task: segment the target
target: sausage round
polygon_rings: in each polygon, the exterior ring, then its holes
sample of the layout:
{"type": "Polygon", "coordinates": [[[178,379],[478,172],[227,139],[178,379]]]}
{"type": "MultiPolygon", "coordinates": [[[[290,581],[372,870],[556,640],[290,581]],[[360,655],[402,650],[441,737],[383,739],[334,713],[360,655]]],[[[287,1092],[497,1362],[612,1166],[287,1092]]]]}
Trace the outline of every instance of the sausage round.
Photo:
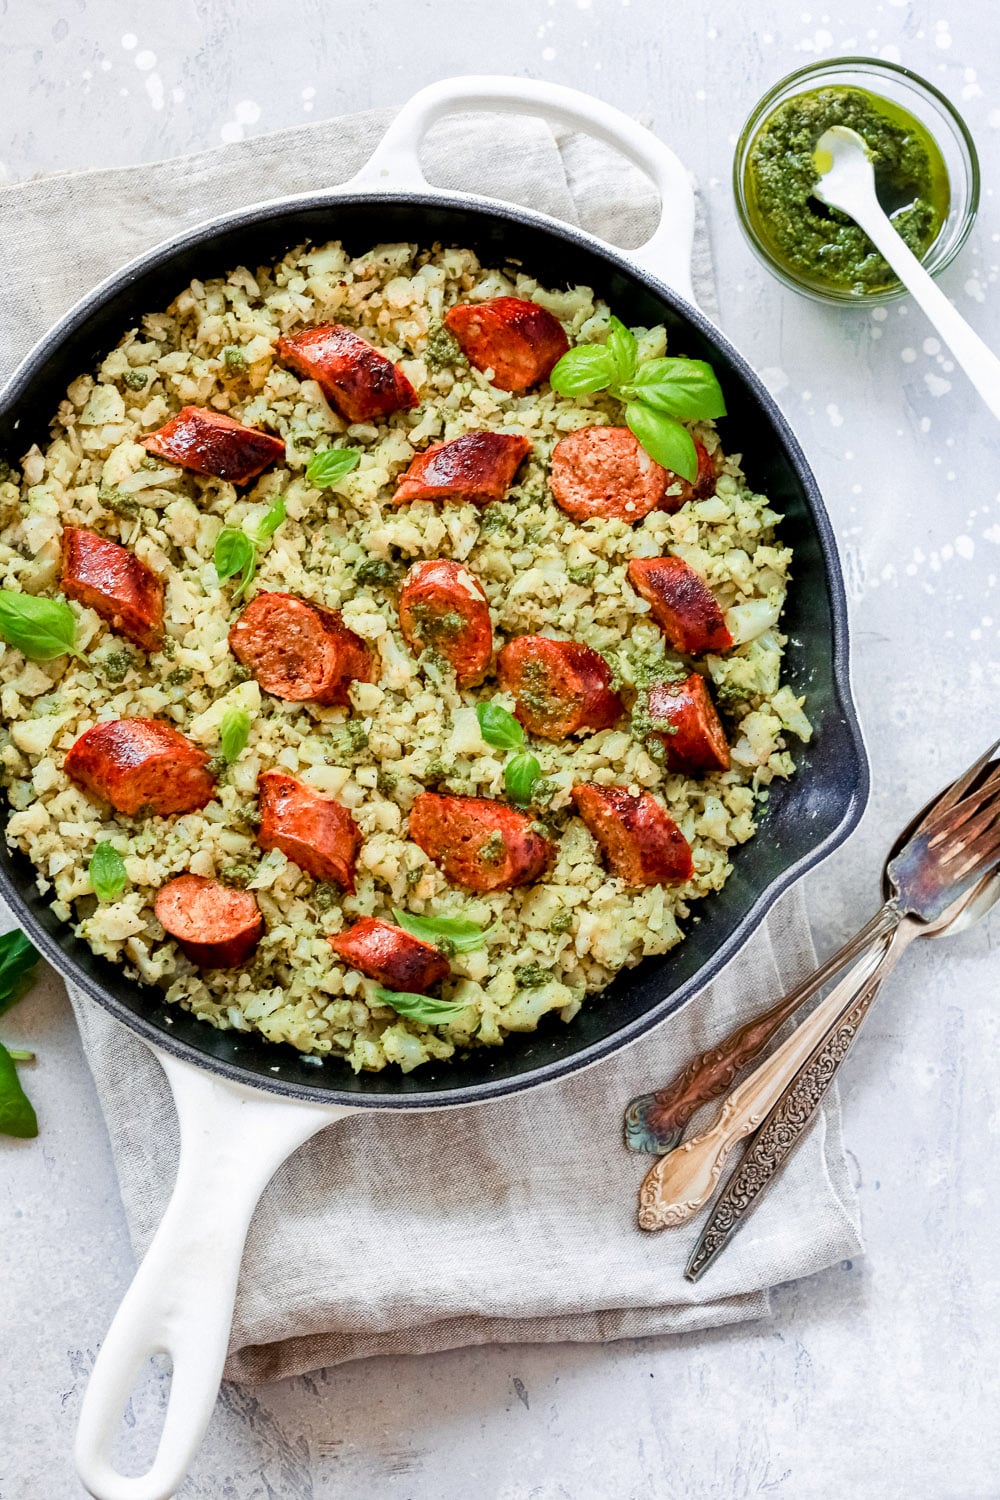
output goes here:
{"type": "Polygon", "coordinates": [[[355,865],[362,841],[360,830],[348,809],[285,772],[269,769],[258,776],[260,822],[256,841],[264,850],[279,849],[290,860],[317,880],[334,882],[353,894],[355,865]]]}
{"type": "Polygon", "coordinates": [[[558,506],[578,523],[594,518],[615,518],[631,524],[642,519],[661,504],[669,474],[648,455],[630,430],[624,427],[594,426],[579,429],[558,441],[552,453],[549,487],[558,506]]]}
{"type": "Polygon", "coordinates": [[[438,865],[449,882],[478,893],[530,884],[542,875],[555,853],[550,842],[532,829],[532,818],[492,799],[423,793],[416,798],[409,817],[409,836],[438,865]]]}
{"type": "Polygon", "coordinates": [[[215,794],[215,781],[207,769],[208,755],[173,727],[159,720],[134,718],[99,722],[79,737],[67,754],[64,763],[65,772],[84,789],[110,803],[116,810],[132,817],[144,807],[159,815],[183,814],[204,807],[215,794]]]}
{"type": "Polygon", "coordinates": [[[571,795],[579,815],[600,846],[610,871],[631,887],[682,883],[692,878],[694,872],[691,849],[682,832],[650,793],[631,794],[626,787],[587,783],[573,786],[571,795]]]}
{"type": "Polygon", "coordinates": [[[115,630],[148,652],[159,649],[163,636],[164,589],[160,578],[127,548],[87,530],[67,527],[62,532],[62,588],[66,595],[92,608],[115,630]]]}
{"type": "Polygon", "coordinates": [[[698,461],[698,468],[695,480],[691,483],[672,471],[665,471],[667,489],[660,503],[660,509],[673,513],[690,501],[710,497],[715,491],[717,480],[717,468],[716,459],[709,455],[703,444],[695,438],[694,443],[698,461]]]}
{"type": "Polygon", "coordinates": [[[400,480],[393,501],[395,505],[422,500],[459,499],[483,506],[503,499],[519,466],[531,449],[531,442],[521,435],[474,430],[451,441],[435,444],[416,456],[400,480]]]}
{"type": "Polygon", "coordinates": [[[629,582],[638,594],[650,604],[652,617],[661,628],[670,644],[678,652],[690,655],[725,652],[733,646],[733,640],[717,600],[701,576],[678,556],[632,559],[627,570],[629,582]]]}
{"type": "Polygon", "coordinates": [[[284,439],[247,426],[221,413],[193,406],[186,406],[158,430],[140,440],[140,445],[166,461],[196,473],[215,476],[238,485],[245,485],[269,466],[285,457],[284,439]]]}
{"type": "Polygon", "coordinates": [[[417,563],[409,571],[402,585],[399,604],[400,627],[404,638],[418,656],[427,646],[447,659],[455,669],[457,687],[466,688],[481,681],[489,668],[493,647],[492,625],[486,595],[479,582],[464,566],[451,560],[437,559],[417,563]]]}
{"type": "Polygon", "coordinates": [[[730,752],[724,730],[703,677],[696,672],[682,681],[657,683],[648,692],[648,711],[655,737],[661,740],[666,750],[668,768],[677,772],[726,771],[730,766],[730,752]]]}
{"type": "Polygon", "coordinates": [[[524,727],[541,738],[557,741],[584,730],[597,731],[613,726],[624,713],[623,703],[611,686],[611,671],[603,657],[585,644],[539,636],[520,636],[509,642],[498,655],[497,670],[501,686],[516,697],[515,715],[524,727]]]}
{"type": "Polygon", "coordinates": [[[394,991],[429,994],[448,976],[450,969],[448,962],[432,945],[420,940],[396,926],[371,918],[363,918],[341,934],[327,938],[332,949],[352,967],[394,991]]]}
{"type": "Polygon", "coordinates": [[[349,706],[349,686],[352,681],[374,682],[375,670],[372,655],[364,640],[344,625],[341,614],[282,592],[260,592],[246,608],[229,631],[229,646],[236,658],[251,670],[261,687],[278,698],[295,702],[309,701],[328,706],[349,706]]]}
{"type": "Polygon", "coordinates": [[[503,296],[474,303],[456,305],[447,312],[444,320],[472,365],[479,370],[493,370],[492,383],[504,391],[524,391],[546,379],[556,362],[569,348],[568,338],[559,321],[548,311],[533,301],[503,296]]]}
{"type": "Polygon", "coordinates": [[[316,382],[331,405],[350,423],[363,422],[417,406],[418,398],[410,381],[394,362],[360,335],[342,324],[330,323],[307,328],[296,334],[279,338],[276,347],[277,358],[302,377],[316,382]]]}
{"type": "Polygon", "coordinates": [[[242,964],[258,944],[264,928],[263,919],[254,896],[250,891],[232,889],[214,880],[190,874],[183,874],[168,881],[158,892],[154,906],[156,918],[190,960],[201,968],[234,968],[242,964]]]}

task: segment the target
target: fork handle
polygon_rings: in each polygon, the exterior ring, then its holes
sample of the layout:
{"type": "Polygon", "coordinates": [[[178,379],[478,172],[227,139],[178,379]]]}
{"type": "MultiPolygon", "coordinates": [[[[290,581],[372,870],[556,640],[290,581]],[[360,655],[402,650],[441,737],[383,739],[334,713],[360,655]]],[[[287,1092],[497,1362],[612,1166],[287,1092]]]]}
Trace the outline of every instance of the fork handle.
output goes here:
{"type": "Polygon", "coordinates": [[[624,1127],[626,1145],[631,1149],[661,1155],[673,1150],[680,1140],[684,1128],[700,1106],[728,1091],[737,1075],[761,1053],[785,1021],[851,961],[895,931],[902,917],[890,901],[856,934],[798,986],[768,1010],[750,1019],[718,1044],[699,1055],[663,1089],[634,1098],[626,1109],[624,1127]]]}

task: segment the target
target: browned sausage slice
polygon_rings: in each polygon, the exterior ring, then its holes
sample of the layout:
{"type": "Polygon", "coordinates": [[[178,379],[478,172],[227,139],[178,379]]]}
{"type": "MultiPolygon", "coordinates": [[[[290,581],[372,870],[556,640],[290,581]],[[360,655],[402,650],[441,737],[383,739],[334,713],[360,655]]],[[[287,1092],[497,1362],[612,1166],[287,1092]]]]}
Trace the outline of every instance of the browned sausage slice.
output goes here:
{"type": "Polygon", "coordinates": [[[555,853],[550,842],[532,829],[532,818],[492,799],[423,793],[417,796],[409,816],[409,836],[439,866],[448,880],[471,891],[482,892],[530,884],[541,876],[555,853]]]}
{"type": "Polygon", "coordinates": [[[412,936],[399,927],[371,918],[363,918],[343,933],[327,938],[333,950],[351,966],[393,991],[428,994],[448,976],[451,967],[435,947],[412,936]]]}
{"type": "Polygon", "coordinates": [[[62,535],[62,587],[66,595],[92,608],[117,631],[147,651],[157,651],[163,639],[163,584],[156,574],[130,551],[117,543],[84,529],[66,527],[62,535]]]}
{"type": "Polygon", "coordinates": [[[444,320],[472,365],[479,370],[493,370],[493,385],[508,391],[524,391],[544,380],[569,346],[566,334],[558,320],[548,311],[533,301],[504,296],[480,302],[456,305],[449,310],[444,320]]]}
{"type": "Polygon", "coordinates": [[[733,646],[733,640],[717,600],[701,576],[678,556],[632,559],[627,570],[629,582],[638,594],[650,604],[652,617],[661,628],[672,647],[679,652],[691,655],[725,652],[733,646]]]}
{"type": "Polygon", "coordinates": [[[158,892],[154,908],[157,919],[190,960],[201,968],[234,968],[242,964],[258,944],[264,928],[263,919],[252,892],[229,888],[214,880],[190,874],[183,874],[168,881],[158,892]]]}
{"type": "Polygon", "coordinates": [[[580,428],[560,440],[553,449],[549,485],[556,502],[573,520],[581,522],[594,518],[615,518],[631,524],[640,520],[662,503],[668,473],[648,455],[628,428],[603,426],[580,428]]]}
{"type": "Polygon", "coordinates": [[[683,883],[692,878],[694,872],[691,849],[682,832],[650,793],[631,794],[626,787],[585,783],[573,787],[571,794],[579,815],[601,847],[610,871],[632,887],[683,883]]]}
{"type": "Polygon", "coordinates": [[[196,473],[215,476],[239,486],[246,484],[269,466],[284,459],[285,442],[277,436],[244,425],[221,413],[193,406],[186,406],[157,431],[139,440],[142,447],[169,462],[196,473]]]}
{"type": "Polygon", "coordinates": [[[409,571],[402,585],[399,604],[400,627],[404,638],[418,656],[427,646],[447,659],[454,668],[459,689],[481,682],[490,664],[493,646],[492,625],[486,596],[479,581],[462,565],[451,560],[437,559],[417,563],[409,571]]]}
{"type": "Polygon", "coordinates": [[[501,685],[517,699],[515,715],[527,730],[548,740],[559,740],[584,730],[596,731],[613,726],[624,713],[623,703],[611,686],[611,671],[603,657],[587,645],[540,636],[520,636],[508,643],[498,655],[497,670],[501,685]]]}
{"type": "Polygon", "coordinates": [[[110,803],[116,810],[130,816],[146,808],[159,815],[181,814],[203,807],[215,795],[215,783],[207,768],[208,756],[171,725],[157,720],[134,718],[99,722],[78,738],[65,757],[65,773],[86,790],[110,803]]]}
{"type": "Polygon", "coordinates": [[[693,673],[683,681],[660,683],[651,688],[648,695],[648,713],[655,733],[665,746],[668,766],[671,770],[690,772],[727,770],[730,766],[730,754],[725,732],[710,696],[704,679],[699,673],[693,673]]]}
{"type": "Polygon", "coordinates": [[[703,444],[695,438],[694,443],[698,460],[698,468],[695,480],[691,483],[672,471],[666,471],[667,490],[660,503],[660,509],[673,513],[690,501],[707,498],[715,492],[718,474],[716,458],[709,455],[703,444]]]}
{"type": "Polygon", "coordinates": [[[261,592],[246,608],[228,632],[230,649],[242,664],[249,667],[261,687],[278,698],[296,702],[308,701],[329,706],[349,706],[348,691],[351,681],[375,681],[375,669],[371,652],[365,642],[345,625],[340,613],[280,592],[261,592]]]}
{"type": "Polygon", "coordinates": [[[294,863],[318,880],[334,882],[350,893],[354,891],[354,869],[363,838],[349,810],[284,771],[268,770],[259,775],[260,817],[257,841],[264,850],[279,849],[294,863]]]}
{"type": "Polygon", "coordinates": [[[461,499],[483,506],[503,499],[519,466],[531,449],[531,442],[521,435],[474,430],[451,441],[435,444],[416,456],[400,480],[393,501],[396,505],[421,500],[461,499]]]}
{"type": "Polygon", "coordinates": [[[400,409],[410,409],[418,405],[418,397],[409,380],[394,362],[357,333],[341,324],[332,323],[314,326],[294,335],[279,338],[276,347],[277,358],[302,377],[316,382],[331,405],[349,422],[356,423],[386,416],[400,409]]]}

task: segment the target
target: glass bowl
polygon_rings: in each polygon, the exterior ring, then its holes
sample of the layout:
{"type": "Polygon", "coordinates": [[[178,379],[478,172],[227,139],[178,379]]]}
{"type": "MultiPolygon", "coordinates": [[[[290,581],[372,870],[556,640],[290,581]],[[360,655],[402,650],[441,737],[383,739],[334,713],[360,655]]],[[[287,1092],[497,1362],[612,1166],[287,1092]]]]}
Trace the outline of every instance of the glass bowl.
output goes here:
{"type": "Polygon", "coordinates": [[[811,278],[780,261],[754,225],[750,209],[748,181],[750,147],[761,126],[777,107],[795,96],[825,86],[853,86],[893,102],[914,116],[935,140],[943,156],[949,179],[949,212],[937,236],[923,258],[924,268],[934,276],[954,259],[969,234],[979,206],[980,175],[977,151],[967,126],[947,98],[931,84],[904,67],[877,59],[844,57],[810,65],[786,76],[762,97],[749,116],[739,138],[735,154],[733,183],[740,224],[751,246],[768,269],[786,285],[820,302],[867,306],[896,299],[906,292],[898,281],[870,292],[839,288],[811,278]]]}

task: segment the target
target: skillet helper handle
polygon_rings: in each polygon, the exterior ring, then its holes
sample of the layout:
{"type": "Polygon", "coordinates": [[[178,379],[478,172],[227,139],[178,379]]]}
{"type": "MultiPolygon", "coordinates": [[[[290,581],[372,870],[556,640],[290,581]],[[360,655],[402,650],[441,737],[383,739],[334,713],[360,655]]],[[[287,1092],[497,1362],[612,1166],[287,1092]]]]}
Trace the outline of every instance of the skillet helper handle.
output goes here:
{"type": "Polygon", "coordinates": [[[651,179],[660,196],[660,218],[655,232],[643,246],[623,253],[692,303],[691,263],[694,229],[694,195],[690,176],[673,151],[647,129],[616,108],[581,91],[543,81],[500,76],[466,76],[437,82],[418,92],[400,109],[373,155],[348,186],[398,192],[431,190],[423,175],[419,158],[420,141],[432,125],[450,114],[470,112],[519,113],[542,117],[588,134],[616,148],[651,179]]]}
{"type": "Polygon", "coordinates": [[[74,1452],[79,1475],[94,1500],[169,1500],[181,1486],[213,1413],[228,1347],[239,1269],[248,1226],[261,1193],[278,1166],[307,1138],[353,1110],[281,1100],[230,1082],[157,1051],[171,1086],[180,1121],[181,1147],[176,1183],[166,1213],[103,1342],[84,1397],[74,1452]],[[146,1474],[128,1477],[115,1468],[110,1455],[126,1403],[149,1357],[165,1352],[173,1362],[168,1404],[155,1459],[146,1474]]]}

